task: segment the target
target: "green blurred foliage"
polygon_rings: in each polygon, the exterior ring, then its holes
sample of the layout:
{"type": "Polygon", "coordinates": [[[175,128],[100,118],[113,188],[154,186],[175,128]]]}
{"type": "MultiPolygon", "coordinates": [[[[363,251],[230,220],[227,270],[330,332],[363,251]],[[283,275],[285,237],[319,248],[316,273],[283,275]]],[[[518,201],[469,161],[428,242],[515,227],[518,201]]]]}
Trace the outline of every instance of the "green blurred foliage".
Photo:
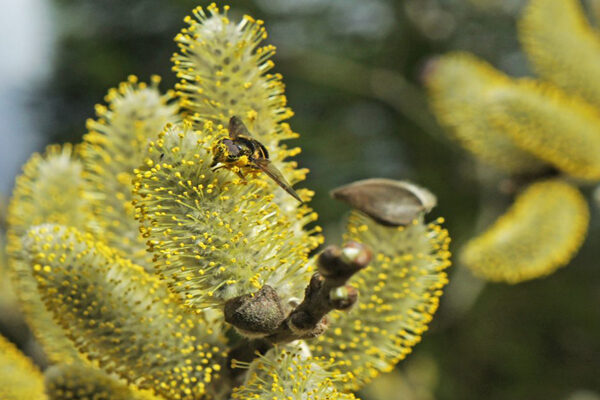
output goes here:
{"type": "MultiPolygon", "coordinates": [[[[265,20],[271,43],[278,47],[275,70],[283,74],[289,103],[297,115],[291,120],[292,128],[303,135],[294,144],[304,148],[298,160],[312,171],[304,185],[318,192],[313,203],[329,238],[341,232],[340,220],[349,211],[329,198],[328,190],[357,179],[377,176],[412,180],[436,193],[439,203],[431,218],[444,215],[456,249],[480,227],[501,213],[511,199],[503,197],[492,183],[498,180],[498,173],[484,168],[445,138],[428,110],[419,78],[430,58],[450,50],[465,50],[477,54],[511,75],[526,75],[530,72],[515,36],[515,21],[524,0],[344,0],[241,0],[232,2],[231,17],[237,18],[246,13],[265,20]]],[[[600,393],[600,270],[596,264],[600,255],[598,215],[594,215],[588,241],[572,265],[547,278],[515,286],[484,285],[458,266],[450,270],[451,282],[431,330],[409,358],[398,366],[399,374],[386,378],[391,397],[372,389],[365,390],[364,399],[547,399],[576,398],[587,390],[600,393]]],[[[172,87],[176,79],[170,71],[170,56],[176,48],[172,39],[181,27],[182,18],[195,6],[210,3],[187,0],[55,0],[54,20],[58,35],[52,77],[33,99],[35,116],[48,142],[79,142],[86,122],[107,91],[132,73],[147,81],[156,72],[164,77],[162,88],[172,87]]],[[[592,11],[597,2],[590,0],[586,3],[592,11]]]]}

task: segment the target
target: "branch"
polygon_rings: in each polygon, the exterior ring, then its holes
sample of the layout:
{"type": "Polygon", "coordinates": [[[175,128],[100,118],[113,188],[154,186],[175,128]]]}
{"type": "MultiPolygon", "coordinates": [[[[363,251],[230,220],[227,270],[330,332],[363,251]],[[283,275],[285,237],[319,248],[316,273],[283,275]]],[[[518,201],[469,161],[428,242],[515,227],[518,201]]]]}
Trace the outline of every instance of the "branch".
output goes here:
{"type": "Polygon", "coordinates": [[[327,329],[326,315],[333,310],[349,310],[358,299],[358,290],[346,283],[354,274],[367,266],[372,258],[371,250],[366,246],[357,242],[349,242],[341,248],[334,246],[329,246],[319,255],[318,262],[319,271],[313,275],[305,291],[304,300],[291,311],[286,317],[283,312],[283,308],[275,290],[266,284],[256,293],[237,297],[228,301],[225,306],[225,320],[233,325],[243,335],[249,338],[263,338],[273,344],[290,342],[296,340],[316,337],[327,329]]]}

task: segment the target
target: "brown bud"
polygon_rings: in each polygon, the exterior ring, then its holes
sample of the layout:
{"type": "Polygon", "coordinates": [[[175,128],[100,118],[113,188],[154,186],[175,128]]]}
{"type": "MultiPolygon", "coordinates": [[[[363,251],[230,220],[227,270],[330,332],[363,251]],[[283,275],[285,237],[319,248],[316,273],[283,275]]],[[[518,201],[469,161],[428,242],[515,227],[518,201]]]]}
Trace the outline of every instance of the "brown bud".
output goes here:
{"type": "Polygon", "coordinates": [[[369,247],[358,242],[350,241],[344,245],[341,249],[336,246],[328,246],[319,256],[318,260],[319,272],[328,279],[338,279],[343,280],[348,278],[361,269],[366,267],[370,262],[372,257],[372,253],[369,247]]]}
{"type": "Polygon", "coordinates": [[[372,252],[370,248],[366,245],[355,241],[349,241],[342,247],[341,254],[341,260],[350,266],[356,271],[365,268],[370,262],[372,258],[372,252]]]}
{"type": "Polygon", "coordinates": [[[347,203],[352,207],[366,214],[382,225],[391,226],[404,226],[410,223],[422,213],[427,213],[435,206],[437,201],[434,195],[427,190],[409,182],[380,178],[373,178],[355,182],[335,189],[330,192],[333,198],[347,203]]]}
{"type": "Polygon", "coordinates": [[[330,245],[325,248],[319,255],[318,260],[318,264],[319,270],[323,276],[327,277],[335,274],[342,266],[338,266],[338,264],[341,264],[341,250],[338,246],[330,245]]]}
{"type": "Polygon", "coordinates": [[[236,297],[227,301],[224,308],[225,320],[237,328],[239,332],[245,336],[252,338],[261,337],[274,331],[285,318],[284,312],[279,298],[276,292],[272,287],[265,285],[258,291],[252,295],[248,294],[236,297]]]}
{"type": "Polygon", "coordinates": [[[344,286],[338,287],[331,290],[329,294],[329,300],[334,309],[341,310],[347,310],[351,308],[356,302],[358,298],[358,290],[354,287],[350,285],[346,285],[344,286]]]}

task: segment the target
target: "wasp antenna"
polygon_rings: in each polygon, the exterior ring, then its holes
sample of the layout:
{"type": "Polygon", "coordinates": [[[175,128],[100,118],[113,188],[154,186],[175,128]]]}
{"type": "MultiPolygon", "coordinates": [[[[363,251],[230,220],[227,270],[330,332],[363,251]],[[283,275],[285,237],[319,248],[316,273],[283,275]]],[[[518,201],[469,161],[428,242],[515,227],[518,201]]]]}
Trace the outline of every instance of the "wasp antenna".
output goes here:
{"type": "Polygon", "coordinates": [[[303,205],[304,203],[304,202],[297,193],[296,191],[291,188],[285,188],[284,186],[284,190],[287,192],[300,202],[300,205],[303,205]]]}

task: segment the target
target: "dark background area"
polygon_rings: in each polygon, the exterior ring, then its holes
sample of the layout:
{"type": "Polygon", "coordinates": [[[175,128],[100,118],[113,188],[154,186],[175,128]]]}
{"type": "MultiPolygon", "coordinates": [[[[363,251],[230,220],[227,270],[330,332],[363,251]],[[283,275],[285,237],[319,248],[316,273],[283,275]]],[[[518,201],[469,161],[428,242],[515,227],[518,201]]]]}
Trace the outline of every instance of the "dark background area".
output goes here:
{"type": "MultiPolygon", "coordinates": [[[[444,216],[453,241],[453,252],[505,210],[510,201],[497,191],[496,185],[503,175],[479,164],[445,135],[431,114],[419,78],[431,58],[452,50],[465,50],[477,54],[511,75],[531,74],[516,37],[515,24],[524,0],[344,0],[240,0],[230,3],[232,20],[247,14],[264,21],[269,35],[267,42],[278,46],[275,71],[283,74],[289,104],[295,112],[290,126],[302,136],[293,143],[303,149],[297,160],[312,171],[304,184],[318,193],[311,205],[318,211],[328,242],[338,241],[347,209],[329,198],[328,193],[334,187],[369,176],[412,180],[436,193],[439,204],[430,217],[444,216]]],[[[592,223],[588,240],[574,262],[549,277],[517,285],[485,284],[457,264],[449,270],[451,281],[429,331],[407,359],[399,364],[396,372],[380,378],[360,394],[364,400],[487,399],[600,399],[600,250],[597,206],[591,203],[592,223]]],[[[28,118],[32,119],[42,138],[38,150],[48,143],[79,142],[85,131],[85,122],[109,89],[133,73],[146,82],[153,73],[163,76],[163,90],[176,83],[169,58],[176,49],[173,39],[193,7],[210,3],[185,0],[56,0],[51,3],[55,37],[50,75],[40,84],[25,90],[28,118]]],[[[2,332],[30,352],[21,332],[4,314],[2,332]]],[[[584,4],[593,10],[594,0],[584,4]]]]}

